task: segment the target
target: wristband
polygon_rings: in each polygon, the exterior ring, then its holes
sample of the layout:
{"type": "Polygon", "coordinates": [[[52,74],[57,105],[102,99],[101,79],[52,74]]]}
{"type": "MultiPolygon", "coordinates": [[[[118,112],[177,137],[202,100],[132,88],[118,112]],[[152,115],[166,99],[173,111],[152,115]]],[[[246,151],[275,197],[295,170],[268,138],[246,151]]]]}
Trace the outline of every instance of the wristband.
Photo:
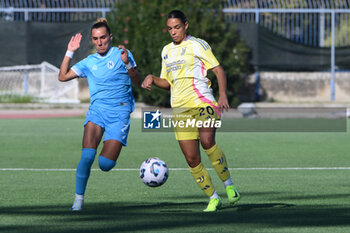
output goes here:
{"type": "Polygon", "coordinates": [[[67,50],[65,56],[66,56],[72,59],[72,58],[74,54],[74,52],[67,50]]]}
{"type": "Polygon", "coordinates": [[[130,63],[129,61],[128,64],[125,64],[126,69],[128,70],[132,68],[133,68],[131,64],[130,63]]]}

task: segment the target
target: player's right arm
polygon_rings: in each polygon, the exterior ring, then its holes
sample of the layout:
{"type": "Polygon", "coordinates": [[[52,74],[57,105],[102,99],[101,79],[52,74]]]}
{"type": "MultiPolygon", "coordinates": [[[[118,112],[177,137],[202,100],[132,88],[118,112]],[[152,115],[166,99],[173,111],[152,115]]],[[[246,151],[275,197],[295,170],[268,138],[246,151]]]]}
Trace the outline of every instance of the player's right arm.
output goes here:
{"type": "MultiPolygon", "coordinates": [[[[60,67],[59,75],[58,80],[62,82],[68,81],[73,79],[77,77],[77,74],[71,69],[69,67],[71,59],[71,57],[67,56],[67,52],[66,55],[63,60],[60,67]]],[[[68,44],[67,50],[68,54],[69,52],[73,53],[78,49],[79,49],[82,36],[80,33],[79,33],[74,36],[73,36],[68,44]]]]}
{"type": "MultiPolygon", "coordinates": [[[[166,66],[166,65],[163,58],[162,61],[162,65],[161,74],[161,78],[159,77],[157,77],[151,74],[147,75],[143,82],[142,81],[141,87],[146,89],[150,91],[151,89],[152,84],[153,84],[158,87],[161,88],[169,90],[170,88],[170,84],[166,77],[167,77],[166,66]]],[[[162,51],[162,59],[165,55],[166,47],[164,47],[162,51]]]]}
{"type": "Polygon", "coordinates": [[[147,90],[151,90],[152,83],[153,84],[160,88],[167,89],[167,91],[170,87],[170,86],[169,82],[165,79],[160,78],[155,76],[151,74],[150,74],[146,76],[146,77],[142,83],[141,87],[147,89],[147,90]]]}

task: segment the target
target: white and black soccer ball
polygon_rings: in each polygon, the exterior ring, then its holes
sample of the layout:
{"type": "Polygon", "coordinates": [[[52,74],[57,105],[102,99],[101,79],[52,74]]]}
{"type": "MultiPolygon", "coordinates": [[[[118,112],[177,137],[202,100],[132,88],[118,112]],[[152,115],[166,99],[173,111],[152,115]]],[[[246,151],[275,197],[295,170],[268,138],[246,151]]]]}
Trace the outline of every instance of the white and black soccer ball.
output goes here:
{"type": "Polygon", "coordinates": [[[140,177],[143,183],[151,187],[156,187],[160,186],[165,183],[168,178],[168,168],[165,162],[158,158],[154,157],[148,159],[143,162],[140,168],[140,177]]]}

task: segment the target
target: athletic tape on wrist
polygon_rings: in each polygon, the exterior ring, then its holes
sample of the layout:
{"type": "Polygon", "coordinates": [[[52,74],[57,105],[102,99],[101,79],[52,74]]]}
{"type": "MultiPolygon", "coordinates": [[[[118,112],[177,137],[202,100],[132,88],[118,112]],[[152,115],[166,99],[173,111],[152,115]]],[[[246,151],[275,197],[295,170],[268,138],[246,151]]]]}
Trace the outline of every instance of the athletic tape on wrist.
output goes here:
{"type": "Polygon", "coordinates": [[[130,65],[130,61],[128,64],[125,64],[126,69],[128,70],[132,68],[133,68],[131,64],[130,65]]]}
{"type": "Polygon", "coordinates": [[[72,59],[72,58],[74,54],[74,52],[67,50],[65,56],[66,56],[72,59]]]}

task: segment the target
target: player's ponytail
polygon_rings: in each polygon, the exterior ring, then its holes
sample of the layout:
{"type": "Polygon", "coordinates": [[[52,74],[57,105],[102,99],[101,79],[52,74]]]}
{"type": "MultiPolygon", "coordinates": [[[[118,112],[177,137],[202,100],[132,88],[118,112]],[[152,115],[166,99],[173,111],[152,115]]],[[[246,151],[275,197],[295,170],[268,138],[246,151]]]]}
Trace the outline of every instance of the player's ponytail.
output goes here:
{"type": "Polygon", "coordinates": [[[102,28],[100,27],[105,27],[109,35],[110,33],[111,35],[110,29],[107,23],[107,20],[104,18],[98,18],[94,24],[93,25],[91,29],[92,32],[93,29],[102,28]]]}
{"type": "Polygon", "coordinates": [[[107,19],[102,17],[100,18],[98,18],[95,23],[103,23],[107,24],[107,19]]]}

